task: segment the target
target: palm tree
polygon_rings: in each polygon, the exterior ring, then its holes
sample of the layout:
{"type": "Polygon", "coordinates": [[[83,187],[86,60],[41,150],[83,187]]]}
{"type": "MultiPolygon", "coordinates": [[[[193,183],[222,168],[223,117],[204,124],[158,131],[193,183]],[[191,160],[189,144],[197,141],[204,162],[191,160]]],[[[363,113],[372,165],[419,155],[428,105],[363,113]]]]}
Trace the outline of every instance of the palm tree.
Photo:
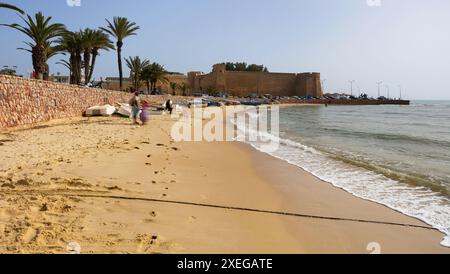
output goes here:
{"type": "Polygon", "coordinates": [[[109,51],[110,49],[114,50],[115,48],[108,36],[107,34],[100,30],[96,30],[93,34],[92,39],[92,58],[90,68],[90,72],[87,78],[89,83],[92,78],[95,66],[97,56],[99,55],[99,51],[102,50],[109,51]]]}
{"type": "Polygon", "coordinates": [[[145,81],[146,81],[148,91],[150,92],[150,89],[154,95],[156,92],[156,85],[158,81],[163,83],[167,83],[168,82],[168,78],[166,76],[167,72],[162,65],[161,65],[157,63],[152,63],[143,69],[141,78],[145,81]]]}
{"type": "Polygon", "coordinates": [[[80,85],[81,83],[81,73],[83,64],[81,54],[83,49],[81,32],[66,32],[58,41],[60,49],[65,52],[69,53],[70,57],[68,62],[70,65],[71,74],[70,77],[70,83],[80,85]]]}
{"type": "MultiPolygon", "coordinates": [[[[46,61],[46,67],[47,65],[46,73],[43,78],[46,79],[48,79],[50,73],[48,64],[48,60],[55,56],[56,55],[61,53],[61,50],[59,46],[52,46],[52,43],[48,42],[50,43],[46,43],[45,48],[47,60],[46,61]]],[[[26,51],[32,53],[33,44],[28,42],[24,42],[25,44],[29,46],[29,48],[18,48],[16,49],[26,51]]]]}
{"type": "Polygon", "coordinates": [[[136,23],[128,21],[128,19],[123,17],[114,17],[112,23],[106,19],[108,26],[105,28],[100,28],[105,32],[116,38],[117,42],[116,41],[118,60],[119,75],[120,83],[120,90],[123,86],[123,81],[122,58],[122,53],[123,41],[125,38],[138,34],[136,33],[140,28],[136,23]]]}
{"type": "Polygon", "coordinates": [[[132,81],[134,89],[137,90],[140,88],[140,83],[142,79],[142,71],[145,67],[149,66],[150,62],[147,59],[141,60],[140,57],[136,56],[137,57],[130,57],[127,59],[125,59],[127,65],[130,70],[130,77],[132,81]]]}
{"type": "Polygon", "coordinates": [[[0,8],[4,8],[14,10],[22,14],[24,14],[24,11],[17,7],[13,5],[8,4],[3,2],[0,2],[0,8]]]}
{"type": "Polygon", "coordinates": [[[171,83],[169,84],[172,91],[172,94],[175,95],[176,95],[176,92],[179,87],[180,87],[177,83],[173,82],[169,82],[171,83]]]}
{"type": "Polygon", "coordinates": [[[29,44],[31,48],[33,67],[38,79],[48,80],[48,66],[47,62],[48,58],[48,49],[56,39],[64,34],[66,30],[63,24],[54,23],[50,23],[52,17],[46,17],[40,12],[36,14],[34,19],[29,15],[25,18],[20,16],[25,23],[25,27],[18,24],[10,24],[6,25],[2,24],[3,26],[7,26],[17,30],[23,33],[30,38],[34,42],[29,44]]]}
{"type": "Polygon", "coordinates": [[[141,80],[145,82],[147,89],[148,94],[150,94],[151,88],[151,82],[150,84],[151,74],[152,72],[150,68],[150,65],[149,65],[145,67],[144,67],[141,73],[141,80]]]}
{"type": "Polygon", "coordinates": [[[182,92],[182,96],[187,96],[187,91],[189,87],[188,84],[184,83],[183,82],[180,86],[180,88],[182,92]]]}
{"type": "Polygon", "coordinates": [[[83,56],[84,69],[85,83],[83,84],[87,85],[90,82],[88,78],[90,74],[90,70],[91,56],[93,47],[94,33],[95,31],[91,29],[87,28],[81,31],[80,30],[81,45],[83,56]]]}
{"type": "Polygon", "coordinates": [[[70,62],[66,60],[62,59],[60,61],[56,62],[56,64],[61,65],[68,69],[70,74],[68,75],[72,75],[72,68],[70,62]]]}

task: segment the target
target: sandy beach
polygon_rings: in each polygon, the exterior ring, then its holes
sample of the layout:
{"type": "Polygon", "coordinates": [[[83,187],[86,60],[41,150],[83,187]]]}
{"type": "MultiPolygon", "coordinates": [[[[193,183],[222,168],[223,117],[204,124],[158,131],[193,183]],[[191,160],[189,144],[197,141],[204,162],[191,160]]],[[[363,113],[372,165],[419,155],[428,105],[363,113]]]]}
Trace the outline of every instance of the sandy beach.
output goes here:
{"type": "Polygon", "coordinates": [[[244,144],[232,142],[214,143],[178,143],[171,140],[170,131],[173,122],[169,116],[157,116],[145,127],[130,125],[130,120],[122,118],[82,118],[56,121],[31,128],[0,133],[0,253],[67,253],[67,243],[78,242],[82,253],[338,253],[370,253],[370,243],[378,243],[382,253],[450,253],[450,249],[439,246],[444,235],[422,222],[377,204],[359,199],[316,178],[303,170],[259,152],[244,144]]]}

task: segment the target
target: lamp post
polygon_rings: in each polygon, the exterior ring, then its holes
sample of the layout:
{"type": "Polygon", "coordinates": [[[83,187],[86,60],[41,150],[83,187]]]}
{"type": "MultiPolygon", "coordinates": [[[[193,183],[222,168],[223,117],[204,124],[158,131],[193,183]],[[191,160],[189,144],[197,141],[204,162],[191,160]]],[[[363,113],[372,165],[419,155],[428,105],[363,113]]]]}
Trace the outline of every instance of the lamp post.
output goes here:
{"type": "Polygon", "coordinates": [[[390,89],[389,85],[386,85],[387,93],[387,99],[390,99],[390,89]]]}
{"type": "Polygon", "coordinates": [[[378,86],[378,98],[382,97],[381,96],[381,86],[383,82],[381,81],[376,83],[378,86]]]}
{"type": "Polygon", "coordinates": [[[349,82],[351,86],[351,96],[353,96],[353,85],[355,82],[355,80],[350,80],[349,82]]]}
{"type": "Polygon", "coordinates": [[[399,85],[399,95],[400,95],[399,99],[402,100],[402,87],[403,86],[399,85]]]}

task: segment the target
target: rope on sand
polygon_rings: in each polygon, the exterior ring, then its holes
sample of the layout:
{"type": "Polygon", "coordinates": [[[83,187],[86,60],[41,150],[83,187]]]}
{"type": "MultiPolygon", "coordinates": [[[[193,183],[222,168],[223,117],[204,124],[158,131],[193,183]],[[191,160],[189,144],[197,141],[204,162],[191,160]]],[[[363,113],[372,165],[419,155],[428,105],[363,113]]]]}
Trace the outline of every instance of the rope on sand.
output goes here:
{"type": "Polygon", "coordinates": [[[106,195],[82,194],[67,194],[67,196],[71,196],[91,198],[114,199],[121,200],[125,200],[164,203],[173,204],[194,206],[201,207],[214,208],[238,211],[261,213],[295,217],[325,220],[340,221],[350,222],[365,223],[383,225],[398,226],[403,227],[423,229],[429,230],[438,231],[438,230],[432,227],[421,225],[408,224],[391,222],[357,219],[334,217],[323,216],[304,214],[275,211],[247,208],[228,206],[198,203],[190,202],[176,201],[156,199],[149,198],[131,197],[122,196],[106,195]]]}

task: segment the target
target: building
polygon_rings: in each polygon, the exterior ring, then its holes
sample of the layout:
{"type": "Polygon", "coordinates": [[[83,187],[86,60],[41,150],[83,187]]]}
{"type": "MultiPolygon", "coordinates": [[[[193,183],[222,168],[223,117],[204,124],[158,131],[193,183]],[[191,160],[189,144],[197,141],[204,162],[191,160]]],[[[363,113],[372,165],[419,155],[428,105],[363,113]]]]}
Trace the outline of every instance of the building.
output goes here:
{"type": "Polygon", "coordinates": [[[193,91],[203,92],[207,93],[222,92],[235,96],[244,96],[252,94],[261,95],[270,94],[276,96],[310,96],[321,97],[323,94],[320,77],[320,73],[302,73],[298,74],[292,73],[246,72],[248,71],[227,71],[224,64],[217,64],[213,66],[213,71],[207,75],[200,72],[189,72],[187,79],[189,87],[193,91]]]}
{"type": "MultiPolygon", "coordinates": [[[[187,75],[178,73],[170,73],[165,76],[167,81],[157,83],[157,89],[160,93],[173,94],[174,92],[180,96],[183,92],[179,89],[175,91],[170,87],[170,83],[175,83],[179,86],[184,84],[188,87],[187,94],[200,93],[207,93],[209,94],[222,92],[234,96],[244,96],[253,94],[260,95],[264,95],[269,94],[275,96],[308,96],[321,97],[323,93],[321,84],[320,73],[281,73],[259,72],[237,71],[227,71],[224,64],[215,64],[211,73],[207,74],[200,72],[189,72],[187,75]]],[[[107,77],[102,88],[113,90],[119,90],[119,77],[107,77]]],[[[123,90],[129,89],[132,85],[130,78],[123,78],[123,90]]],[[[143,82],[140,91],[146,91],[146,87],[143,82]]]]}

